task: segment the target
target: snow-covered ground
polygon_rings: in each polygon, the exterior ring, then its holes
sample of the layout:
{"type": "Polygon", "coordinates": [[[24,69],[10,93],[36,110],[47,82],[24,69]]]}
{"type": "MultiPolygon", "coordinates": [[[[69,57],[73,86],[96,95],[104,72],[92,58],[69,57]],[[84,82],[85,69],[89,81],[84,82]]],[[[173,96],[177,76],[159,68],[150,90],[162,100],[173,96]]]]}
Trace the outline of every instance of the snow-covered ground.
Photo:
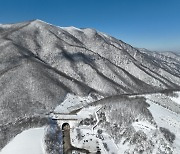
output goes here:
{"type": "Polygon", "coordinates": [[[19,134],[3,148],[0,152],[0,154],[44,154],[43,142],[44,130],[45,132],[44,127],[40,127],[42,128],[33,128],[26,130],[19,134]]]}
{"type": "Polygon", "coordinates": [[[180,92],[175,92],[174,91],[175,95],[178,95],[174,97],[170,97],[171,99],[171,100],[180,105],[180,92]]]}
{"type": "Polygon", "coordinates": [[[111,153],[118,154],[120,149],[119,150],[117,146],[114,142],[114,141],[108,133],[104,131],[103,133],[99,134],[98,131],[99,128],[91,129],[94,127],[90,127],[82,126],[80,128],[80,134],[78,134],[79,132],[78,133],[77,129],[72,129],[71,132],[71,141],[72,145],[79,148],[87,149],[91,152],[89,153],[95,153],[99,150],[102,154],[106,154],[111,153]]]}
{"type": "Polygon", "coordinates": [[[173,143],[173,146],[176,147],[173,154],[179,154],[180,152],[180,115],[165,108],[160,105],[154,103],[150,100],[149,100],[147,96],[147,103],[151,106],[148,108],[152,114],[153,117],[159,127],[162,127],[167,129],[171,132],[175,134],[175,139],[173,143]]]}
{"type": "Polygon", "coordinates": [[[66,96],[65,100],[58,106],[55,108],[54,112],[57,113],[61,113],[61,114],[65,113],[69,113],[74,110],[79,109],[82,107],[87,105],[87,104],[92,102],[95,101],[90,95],[86,97],[82,97],[68,93],[66,96]]]}
{"type": "MultiPolygon", "coordinates": [[[[88,126],[88,125],[73,126],[72,127],[73,123],[72,121],[68,121],[68,122],[72,128],[70,131],[71,140],[71,144],[75,147],[82,149],[86,149],[90,151],[90,153],[96,153],[98,150],[102,152],[101,153],[105,154],[112,153],[117,154],[118,148],[114,141],[111,137],[107,132],[103,131],[103,133],[99,134],[98,131],[100,129],[98,126],[99,121],[97,113],[101,108],[102,107],[101,105],[89,106],[87,105],[95,101],[91,96],[86,97],[82,97],[71,94],[67,94],[67,95],[64,101],[56,108],[54,112],[53,117],[57,117],[56,116],[60,117],[59,113],[64,114],[66,115],[63,115],[70,118],[68,119],[73,119],[71,118],[77,115],[67,114],[75,110],[80,109],[82,109],[81,110],[77,112],[77,114],[79,122],[84,119],[86,119],[93,120],[90,118],[94,117],[95,123],[88,126]],[[108,152],[106,148],[105,148],[107,145],[108,149],[108,152]],[[58,113],[57,115],[55,114],[58,113]]],[[[64,119],[62,118],[61,118],[59,119],[64,119]]]]}
{"type": "MultiPolygon", "coordinates": [[[[78,118],[79,117],[78,121],[79,125],[74,125],[70,131],[71,140],[71,144],[75,147],[82,149],[86,149],[93,153],[97,152],[99,148],[102,154],[111,153],[117,154],[122,153],[122,154],[128,152],[133,153],[133,149],[138,145],[134,144],[134,145],[127,141],[127,136],[120,139],[120,142],[115,141],[113,137],[109,133],[110,131],[105,130],[108,128],[102,128],[99,123],[100,123],[99,115],[101,110],[107,105],[105,104],[90,104],[94,101],[90,96],[86,97],[82,97],[73,95],[68,93],[65,100],[61,105],[57,107],[55,111],[59,113],[69,113],[76,109],[78,118]],[[77,110],[78,108],[82,110],[77,110]]],[[[155,154],[159,152],[167,152],[168,147],[172,147],[173,154],[179,154],[180,148],[180,115],[158,104],[158,103],[152,100],[156,97],[151,97],[151,93],[150,95],[142,95],[146,98],[146,102],[151,106],[148,108],[152,115],[155,122],[154,124],[146,119],[142,119],[138,121],[134,121],[131,125],[135,130],[135,132],[143,132],[147,136],[147,140],[152,140],[153,145],[157,142],[156,146],[154,148],[149,145],[144,142],[146,141],[142,141],[143,148],[146,150],[146,145],[153,149],[147,153],[149,154],[152,152],[155,154]],[[161,127],[167,129],[176,136],[172,144],[165,140],[163,133],[160,130],[161,127]],[[158,137],[153,137],[155,133],[158,137]]],[[[108,121],[108,114],[106,110],[106,121],[108,121]]],[[[166,96],[170,98],[168,99],[175,98],[172,96],[166,96]]],[[[164,101],[164,99],[158,99],[157,101],[164,101]]],[[[162,94],[163,98],[166,97],[162,94]]]]}
{"type": "MultiPolygon", "coordinates": [[[[83,134],[87,134],[85,137],[88,136],[87,131],[93,131],[96,135],[98,129],[104,130],[101,135],[109,146],[112,153],[116,148],[110,145],[116,141],[120,149],[128,149],[128,141],[124,143],[124,140],[131,139],[133,133],[140,132],[145,132],[145,135],[155,128],[148,120],[153,116],[153,120],[157,123],[157,134],[164,139],[159,127],[164,127],[176,135],[174,146],[179,147],[179,114],[174,113],[180,113],[180,95],[178,92],[178,97],[154,96],[154,101],[150,102],[149,113],[145,102],[136,104],[132,107],[131,101],[124,98],[123,103],[118,100],[113,101],[114,95],[139,93],[154,92],[171,87],[171,89],[180,87],[180,59],[179,55],[171,53],[157,53],[144,50],[142,51],[131,46],[117,39],[92,29],[80,29],[73,27],[62,28],[54,26],[39,20],[33,21],[10,25],[0,25],[1,31],[1,53],[2,65],[0,69],[1,73],[0,84],[3,87],[0,96],[0,101],[1,107],[0,114],[2,126],[7,123],[15,122],[20,117],[24,116],[28,118],[35,115],[42,115],[42,112],[48,113],[53,110],[55,104],[60,103],[62,104],[55,109],[54,113],[69,114],[73,111],[78,112],[74,119],[80,117],[82,124],[80,128],[83,134]],[[74,94],[86,96],[90,92],[105,96],[112,96],[108,101],[107,109],[104,104],[88,107],[87,105],[94,101],[96,94],[85,97],[80,97],[72,94],[68,94],[64,102],[60,102],[70,90],[74,94]],[[122,127],[128,134],[121,135],[119,131],[122,127]],[[105,109],[97,114],[97,112],[101,107],[105,109]],[[28,62],[22,57],[29,56],[28,62]],[[110,137],[104,138],[109,135],[113,135],[114,141],[110,137]],[[11,91],[13,91],[13,96],[17,99],[11,99],[12,95],[11,91]],[[103,124],[100,125],[100,119],[103,124]],[[82,108],[82,111],[77,110],[82,108]],[[121,147],[119,142],[122,143],[121,147]]],[[[28,134],[26,131],[16,136],[0,153],[12,149],[14,150],[8,153],[14,153],[17,148],[21,151],[27,141],[28,149],[30,145],[35,147],[22,153],[37,153],[32,151],[38,144],[41,145],[41,139],[43,135],[38,137],[32,129],[28,134]],[[26,139],[20,140],[20,136],[26,139]],[[28,136],[33,138],[27,140],[28,136]],[[13,148],[6,148],[12,145],[13,148]],[[36,142],[32,140],[37,138],[36,142]]],[[[0,136],[5,137],[9,141],[11,136],[15,136],[12,131],[10,136],[6,130],[4,132],[0,132],[0,136]],[[1,135],[5,132],[9,135],[1,135]]],[[[162,144],[155,141],[152,143],[158,146],[162,144]]],[[[82,142],[89,147],[89,138],[87,143],[82,142]]],[[[95,138],[100,143],[101,139],[95,138]]],[[[6,144],[5,140],[2,145],[6,144]]],[[[68,115],[64,118],[70,117],[68,115]]]]}
{"type": "MultiPolygon", "coordinates": [[[[70,117],[69,119],[73,119],[73,116],[78,116],[77,121],[75,125],[71,120],[68,121],[71,127],[70,132],[71,142],[72,146],[90,151],[90,153],[95,153],[99,151],[104,154],[112,153],[117,154],[129,152],[132,153],[137,143],[131,144],[127,140],[127,136],[123,136],[117,143],[106,127],[102,128],[100,124],[100,111],[105,108],[107,104],[101,103],[91,103],[95,100],[90,96],[86,97],[82,97],[71,94],[68,94],[65,99],[55,110],[54,116],[59,115],[63,116],[63,112],[66,117],[70,117]],[[70,113],[77,110],[77,113],[71,115],[70,113]]],[[[165,128],[175,135],[175,139],[172,143],[166,142],[168,147],[173,147],[173,154],[179,154],[180,150],[180,115],[162,106],[157,102],[153,101],[154,96],[148,95],[142,95],[146,98],[146,102],[150,105],[148,109],[151,113],[155,123],[152,123],[146,119],[140,119],[142,120],[132,122],[130,126],[134,128],[135,132],[144,132],[148,139],[154,143],[158,142],[156,146],[152,150],[153,154],[158,153],[161,144],[160,142],[164,139],[163,133],[161,133],[160,128],[165,128]],[[159,136],[154,138],[152,137],[155,133],[159,136]]],[[[26,130],[19,134],[10,142],[3,148],[0,154],[45,154],[45,150],[43,143],[45,128],[41,127],[42,128],[33,128],[26,130]]],[[[179,99],[179,94],[175,97],[171,96],[166,96],[173,101],[178,103],[179,99]]],[[[108,114],[106,110],[106,121],[108,121],[108,114]]],[[[145,141],[142,141],[142,144],[145,144],[145,141]]],[[[167,152],[165,148],[164,152],[167,152]]],[[[117,106],[112,106],[115,108],[117,106]]],[[[123,130],[121,133],[123,134],[123,130]]],[[[128,97],[133,98],[134,97],[128,97]]]]}
{"type": "Polygon", "coordinates": [[[156,129],[155,126],[146,121],[138,121],[140,122],[135,122],[132,124],[136,131],[139,131],[140,130],[146,133],[147,134],[149,134],[152,130],[156,129]]]}

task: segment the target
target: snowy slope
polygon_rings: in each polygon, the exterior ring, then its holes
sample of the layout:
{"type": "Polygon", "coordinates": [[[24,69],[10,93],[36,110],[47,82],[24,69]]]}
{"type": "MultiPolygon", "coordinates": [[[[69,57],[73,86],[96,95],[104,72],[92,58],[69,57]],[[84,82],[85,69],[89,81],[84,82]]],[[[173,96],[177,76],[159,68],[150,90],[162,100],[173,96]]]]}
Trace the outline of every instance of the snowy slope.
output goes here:
{"type": "Polygon", "coordinates": [[[45,152],[43,146],[44,128],[44,127],[42,128],[32,128],[28,130],[26,130],[19,134],[3,148],[0,152],[0,154],[45,154],[45,152]]]}
{"type": "MultiPolygon", "coordinates": [[[[147,96],[146,95],[147,101],[150,105],[149,109],[152,114],[154,119],[159,127],[162,127],[167,129],[175,135],[175,139],[173,143],[174,148],[175,146],[174,153],[177,154],[180,152],[180,114],[176,113],[177,110],[174,110],[173,112],[173,108],[169,109],[161,106],[161,102],[159,101],[158,101],[155,103],[154,104],[155,99],[151,95],[147,96]]],[[[166,97],[170,98],[172,101],[179,104],[180,97],[179,92],[173,92],[173,95],[167,96],[166,97]]],[[[156,95],[161,95],[162,98],[163,94],[158,94],[156,95]]],[[[180,110],[180,107],[179,108],[180,110]]]]}
{"type": "MultiPolygon", "coordinates": [[[[80,108],[79,117],[87,119],[80,123],[84,130],[85,135],[94,128],[96,136],[100,129],[104,130],[101,135],[106,139],[106,143],[100,139],[96,138],[102,149],[107,152],[107,143],[111,152],[121,150],[119,153],[136,151],[138,153],[145,151],[148,153],[156,153],[168,150],[172,152],[175,147],[178,152],[179,141],[179,137],[175,138],[171,143],[167,138],[169,128],[174,131],[168,136],[173,138],[173,134],[179,133],[179,122],[175,115],[180,115],[179,91],[171,95],[159,92],[166,89],[168,91],[180,89],[180,58],[179,54],[171,53],[157,53],[135,48],[122,41],[96,30],[89,28],[81,29],[74,27],[58,27],[39,20],[34,20],[21,23],[4,25],[0,25],[0,117],[0,150],[15,136],[25,130],[34,127],[41,127],[49,124],[48,114],[55,109],[55,113],[67,113],[80,108]],[[86,128],[87,120],[92,120],[92,124],[86,128]],[[168,130],[164,129],[165,125],[169,119],[171,125],[167,125],[168,130]],[[170,116],[162,120],[163,113],[170,116]],[[138,94],[143,98],[134,98],[138,94]],[[90,104],[95,106],[90,108],[90,104]],[[144,93],[150,93],[146,96],[144,93]],[[158,111],[161,111],[158,116],[158,111]]],[[[82,142],[78,140],[76,143],[82,142]]]]}
{"type": "Polygon", "coordinates": [[[155,104],[151,104],[153,103],[149,101],[148,103],[150,104],[149,110],[150,110],[158,126],[161,127],[165,128],[169,130],[173,133],[175,134],[175,139],[173,143],[174,149],[175,147],[174,151],[174,154],[178,154],[180,151],[180,115],[173,112],[160,106],[160,105],[155,104]]]}
{"type": "MultiPolygon", "coordinates": [[[[87,97],[82,97],[71,94],[67,94],[64,101],[51,113],[51,118],[56,119],[56,114],[66,114],[75,111],[79,118],[78,124],[73,126],[74,123],[70,123],[72,129],[70,130],[71,142],[72,146],[81,149],[85,149],[92,153],[100,152],[103,154],[115,153],[113,154],[123,154],[127,153],[132,154],[156,154],[160,153],[171,154],[178,154],[180,151],[180,115],[177,110],[173,111],[173,106],[171,106],[171,110],[165,107],[163,103],[164,97],[171,99],[179,97],[179,92],[172,92],[167,94],[162,93],[158,93],[142,95],[131,95],[127,96],[123,95],[106,98],[94,102],[93,98],[89,96],[87,97]]],[[[39,135],[34,135],[35,132],[27,130],[17,136],[6,146],[1,150],[2,154],[9,154],[8,151],[14,147],[18,147],[18,151],[24,150],[29,147],[28,145],[29,141],[36,140],[36,147],[34,150],[43,150],[51,151],[46,148],[50,148],[51,142],[40,142],[44,136],[52,131],[55,136],[58,136],[60,125],[57,130],[58,122],[49,123],[49,132],[44,132],[43,129],[39,130],[39,135]],[[24,148],[16,146],[15,145],[17,139],[20,144],[21,138],[19,139],[20,135],[28,139],[24,143],[24,148]],[[26,136],[34,137],[29,139],[26,136]],[[30,135],[26,134],[30,132],[30,135]]],[[[53,145],[59,144],[60,140],[52,140],[53,145]]],[[[33,131],[38,129],[29,129],[33,131]]],[[[36,154],[42,154],[40,151],[36,154]]],[[[167,104],[172,102],[166,102],[167,104]]]]}
{"type": "Polygon", "coordinates": [[[174,97],[170,97],[170,99],[179,105],[180,105],[180,92],[174,92],[175,96],[174,97]]]}
{"type": "MultiPolygon", "coordinates": [[[[179,100],[179,92],[169,92],[168,95],[163,93],[124,97],[120,96],[119,97],[115,96],[107,99],[104,99],[94,103],[88,107],[82,109],[78,114],[83,115],[85,120],[81,124],[79,128],[81,133],[82,137],[79,141],[77,138],[73,141],[76,146],[85,148],[93,150],[93,146],[86,147],[86,141],[84,144],[84,141],[88,140],[87,146],[89,145],[89,142],[97,140],[97,142],[100,148],[102,153],[109,153],[113,152],[118,154],[121,153],[135,153],[152,154],[163,153],[167,154],[169,153],[176,154],[180,153],[180,115],[171,105],[171,110],[163,105],[164,98],[165,96],[167,100],[170,99],[176,98],[175,101],[179,100]],[[84,122],[88,119],[92,122],[88,123],[84,122]]],[[[167,107],[170,102],[166,102],[167,107]]]]}
{"type": "MultiPolygon", "coordinates": [[[[105,98],[95,102],[90,101],[90,99],[86,98],[81,98],[78,96],[74,96],[70,94],[67,95],[65,100],[62,105],[57,108],[64,107],[68,109],[69,103],[71,103],[71,108],[76,110],[77,114],[79,118],[78,124],[70,123],[71,127],[70,133],[71,137],[71,144],[75,147],[81,149],[85,149],[92,153],[100,152],[103,154],[110,153],[119,154],[123,154],[127,153],[132,154],[137,154],[141,153],[146,154],[156,154],[160,153],[171,154],[178,154],[180,151],[179,147],[180,147],[179,137],[180,131],[180,114],[179,114],[172,110],[168,109],[161,105],[163,103],[164,97],[168,98],[172,98],[174,96],[169,94],[169,95],[162,93],[153,93],[155,94],[125,96],[125,95],[116,96],[105,98]],[[69,100],[76,99],[75,103],[73,105],[69,100]],[[77,104],[80,109],[81,110],[77,110],[77,104]]],[[[58,109],[58,113],[65,113],[58,109]]],[[[56,115],[56,111],[54,114],[56,115]]]]}
{"type": "MultiPolygon", "coordinates": [[[[64,73],[73,80],[77,80],[98,91],[107,95],[124,93],[145,92],[168,88],[179,88],[180,83],[179,79],[180,73],[178,68],[180,65],[179,60],[173,56],[162,55],[158,57],[159,53],[152,57],[152,54],[148,54],[140,51],[125,43],[107,35],[90,28],[80,29],[73,27],[57,27],[39,20],[28,22],[15,24],[7,28],[3,28],[4,26],[0,27],[4,30],[1,34],[1,42],[13,43],[12,50],[16,47],[26,49],[31,53],[31,55],[41,60],[50,66],[64,73]]],[[[7,45],[2,44],[2,49],[4,49],[7,45]]],[[[64,83],[66,84],[70,81],[64,83]]],[[[73,83],[67,85],[69,86],[73,83]]]]}

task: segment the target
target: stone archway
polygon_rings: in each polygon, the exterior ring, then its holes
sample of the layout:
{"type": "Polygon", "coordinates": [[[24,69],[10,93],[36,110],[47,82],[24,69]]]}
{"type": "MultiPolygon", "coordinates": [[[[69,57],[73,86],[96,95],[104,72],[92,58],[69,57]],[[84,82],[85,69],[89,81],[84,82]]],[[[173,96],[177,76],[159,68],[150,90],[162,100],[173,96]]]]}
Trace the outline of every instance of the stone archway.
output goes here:
{"type": "Polygon", "coordinates": [[[84,149],[77,148],[72,146],[71,144],[70,131],[70,127],[69,123],[65,122],[67,123],[63,123],[62,125],[63,139],[63,154],[72,154],[73,149],[74,150],[80,152],[82,152],[88,154],[89,152],[88,150],[84,149]]]}

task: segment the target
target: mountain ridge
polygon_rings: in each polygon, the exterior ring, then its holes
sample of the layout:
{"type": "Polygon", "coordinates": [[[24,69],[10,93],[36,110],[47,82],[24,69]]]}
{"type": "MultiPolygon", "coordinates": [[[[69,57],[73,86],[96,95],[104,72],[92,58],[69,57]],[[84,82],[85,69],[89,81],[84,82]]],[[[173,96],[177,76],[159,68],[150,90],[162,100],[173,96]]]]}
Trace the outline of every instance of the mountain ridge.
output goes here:
{"type": "MultiPolygon", "coordinates": [[[[128,69],[126,68],[130,66],[124,67],[122,65],[124,64],[117,64],[117,62],[113,61],[111,57],[113,55],[109,55],[106,50],[106,52],[107,56],[103,56],[101,52],[97,52],[95,49],[91,49],[86,41],[84,42],[78,38],[74,36],[77,28],[70,27],[70,31],[69,28],[65,28],[55,27],[44,22],[39,20],[33,20],[33,21],[25,25],[26,26],[25,27],[30,25],[32,24],[35,26],[40,27],[40,29],[44,29],[41,27],[45,27],[47,26],[49,28],[53,27],[57,30],[56,33],[53,32],[54,29],[52,31],[51,29],[46,33],[50,33],[59,40],[58,44],[59,43],[63,45],[57,45],[61,47],[60,48],[59,50],[64,50],[64,53],[67,55],[63,46],[68,46],[76,48],[81,48],[81,50],[87,50],[90,52],[94,52],[91,55],[94,53],[100,56],[100,58],[104,58],[110,62],[114,65],[119,66],[119,67],[127,72],[130,72],[131,75],[135,75],[135,78],[137,78],[143,81],[142,79],[133,73],[132,74],[132,70],[126,70],[128,69]],[[58,37],[58,31],[62,36],[58,37]],[[67,42],[72,39],[71,43],[67,42]],[[72,34],[69,32],[73,30],[72,34]],[[67,36],[68,40],[65,40],[67,36]],[[58,30],[61,30],[60,33],[58,30]]],[[[120,42],[119,44],[122,44],[122,46],[126,46],[127,45],[129,49],[126,47],[123,49],[120,48],[120,45],[116,46],[111,43],[108,44],[109,45],[121,52],[123,53],[118,56],[122,56],[121,60],[122,59],[125,58],[128,60],[121,61],[126,64],[129,62],[134,66],[131,67],[140,67],[140,70],[142,73],[141,68],[148,78],[148,74],[151,75],[158,80],[167,87],[168,85],[165,84],[164,81],[167,81],[167,78],[160,77],[156,75],[156,74],[153,70],[149,70],[146,66],[142,66],[142,62],[138,63],[137,62],[136,58],[139,56],[146,58],[144,53],[139,55],[139,51],[121,41],[120,42]]],[[[107,38],[103,38],[102,33],[100,33],[94,30],[88,28],[86,29],[80,29],[82,33],[82,31],[88,31],[84,33],[86,33],[91,34],[93,38],[91,39],[96,39],[96,37],[99,39],[103,40],[103,44],[107,44],[107,38]]],[[[39,58],[43,60],[46,57],[41,56],[41,52],[40,54],[37,49],[32,49],[29,51],[34,52],[35,55],[39,55],[39,58]]],[[[102,51],[100,44],[101,46],[102,42],[101,41],[98,46],[102,51]]],[[[112,42],[117,44],[117,43],[118,39],[112,42]]],[[[5,37],[7,38],[5,39],[10,39],[13,41],[15,41],[11,38],[5,37]]],[[[174,84],[174,86],[179,87],[179,82],[178,85],[174,84]]],[[[163,67],[161,71],[166,71],[163,67]]],[[[171,76],[175,76],[174,74],[170,74],[171,76]]],[[[103,54],[105,52],[103,47],[103,54]]],[[[145,83],[150,84],[152,83],[147,82],[145,83]]],[[[110,39],[115,39],[111,37],[110,37],[110,39]]],[[[81,54],[84,51],[80,51],[81,54]]],[[[87,40],[91,43],[92,41],[87,40]]],[[[37,48],[38,48],[38,44],[37,43],[37,48]]],[[[115,59],[114,56],[113,59],[115,59]]],[[[171,81],[170,84],[172,84],[171,81]]],[[[89,57],[89,52],[88,54],[89,57]]],[[[49,63],[49,58],[48,61],[49,63]]],[[[51,66],[51,61],[50,64],[51,66]]],[[[178,74],[179,76],[179,71],[178,74]]]]}
{"type": "MultiPolygon", "coordinates": [[[[133,96],[139,94],[150,94],[165,91],[180,90],[180,56],[172,53],[159,53],[135,48],[122,41],[94,29],[86,28],[81,29],[73,27],[58,27],[39,20],[30,21],[14,24],[0,25],[0,114],[2,118],[0,121],[0,137],[0,149],[13,137],[19,132],[32,126],[41,126],[48,123],[47,115],[63,102],[63,101],[69,93],[79,96],[90,96],[97,100],[102,97],[105,98],[111,98],[109,103],[114,102],[114,97],[133,96]],[[11,130],[11,135],[6,135],[6,130],[11,130]],[[32,119],[27,122],[31,117],[35,117],[35,123],[32,119]],[[17,125],[17,129],[13,132],[12,128],[16,128],[17,125]],[[38,123],[38,118],[40,122],[38,123]]],[[[137,105],[136,99],[132,100],[128,98],[127,102],[133,101],[137,105]]],[[[144,107],[148,112],[148,106],[144,107]]],[[[122,106],[124,101],[120,101],[122,106]]],[[[174,109],[173,105],[171,108],[174,109]]]]}

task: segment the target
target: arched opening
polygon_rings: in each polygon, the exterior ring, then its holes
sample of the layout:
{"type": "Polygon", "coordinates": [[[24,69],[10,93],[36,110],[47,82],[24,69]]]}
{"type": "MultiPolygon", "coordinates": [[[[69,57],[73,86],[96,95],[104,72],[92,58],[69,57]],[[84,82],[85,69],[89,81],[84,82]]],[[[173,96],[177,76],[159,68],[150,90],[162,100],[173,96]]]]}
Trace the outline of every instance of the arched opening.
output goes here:
{"type": "Polygon", "coordinates": [[[69,130],[70,130],[70,126],[69,123],[63,123],[62,126],[62,130],[66,131],[69,130]]]}

